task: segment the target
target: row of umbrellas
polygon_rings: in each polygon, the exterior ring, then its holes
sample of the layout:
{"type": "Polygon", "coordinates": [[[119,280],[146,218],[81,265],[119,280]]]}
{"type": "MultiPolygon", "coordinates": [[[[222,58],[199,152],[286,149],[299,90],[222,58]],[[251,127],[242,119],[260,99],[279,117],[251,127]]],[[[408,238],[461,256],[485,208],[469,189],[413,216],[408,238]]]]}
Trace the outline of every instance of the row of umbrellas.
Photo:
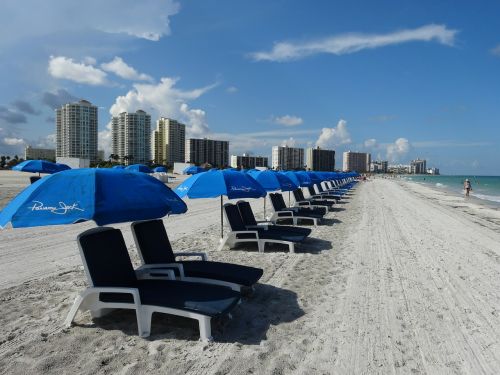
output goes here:
{"type": "Polygon", "coordinates": [[[181,197],[198,198],[206,198],[221,197],[221,237],[223,233],[222,210],[223,196],[233,199],[265,197],[268,191],[290,191],[302,186],[309,186],[312,181],[318,183],[322,181],[357,176],[350,173],[279,172],[269,170],[242,172],[231,170],[213,170],[193,175],[176,188],[175,192],[158,180],[145,173],[137,173],[131,170],[101,168],[103,169],[83,169],[67,170],[49,175],[29,186],[11,201],[0,213],[0,228],[10,224],[14,227],[27,227],[75,223],[92,220],[100,225],[158,218],[171,214],[179,214],[187,211],[187,206],[181,197]]]}

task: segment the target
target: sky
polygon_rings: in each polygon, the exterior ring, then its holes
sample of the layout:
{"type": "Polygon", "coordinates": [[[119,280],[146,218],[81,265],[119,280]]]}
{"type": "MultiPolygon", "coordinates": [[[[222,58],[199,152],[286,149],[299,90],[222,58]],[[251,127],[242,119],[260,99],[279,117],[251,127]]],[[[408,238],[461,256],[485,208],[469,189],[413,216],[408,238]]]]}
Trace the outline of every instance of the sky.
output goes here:
{"type": "Polygon", "coordinates": [[[500,22],[500,1],[395,1],[205,0],[201,1],[147,0],[89,0],[85,2],[69,0],[2,0],[0,7],[0,155],[23,155],[24,146],[54,147],[55,130],[54,109],[68,102],[85,99],[99,107],[99,148],[110,154],[110,118],[120,112],[142,110],[151,114],[153,123],[161,116],[177,119],[187,125],[188,136],[230,140],[230,153],[270,156],[272,146],[319,147],[337,150],[336,163],[340,167],[342,151],[370,152],[373,159],[389,160],[390,164],[405,164],[416,158],[426,159],[428,167],[437,167],[446,174],[500,175],[500,22]]]}

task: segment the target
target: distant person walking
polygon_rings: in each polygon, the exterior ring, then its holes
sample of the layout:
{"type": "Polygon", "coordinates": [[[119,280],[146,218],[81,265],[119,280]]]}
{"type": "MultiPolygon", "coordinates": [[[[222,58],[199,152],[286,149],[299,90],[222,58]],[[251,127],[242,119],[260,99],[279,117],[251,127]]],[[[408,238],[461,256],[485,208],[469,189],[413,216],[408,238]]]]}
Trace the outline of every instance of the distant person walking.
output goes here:
{"type": "Polygon", "coordinates": [[[469,179],[466,179],[464,183],[465,196],[468,197],[471,190],[472,190],[471,183],[469,179]]]}

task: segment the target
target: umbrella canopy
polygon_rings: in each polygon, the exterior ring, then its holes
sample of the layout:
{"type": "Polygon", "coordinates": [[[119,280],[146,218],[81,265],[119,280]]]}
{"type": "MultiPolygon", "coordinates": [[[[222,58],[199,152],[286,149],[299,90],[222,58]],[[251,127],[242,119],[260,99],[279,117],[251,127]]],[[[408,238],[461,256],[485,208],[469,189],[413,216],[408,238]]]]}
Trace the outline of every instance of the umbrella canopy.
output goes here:
{"type": "Polygon", "coordinates": [[[154,168],[153,172],[154,171],[156,173],[167,173],[167,168],[162,166],[161,166],[154,168]]]}
{"type": "Polygon", "coordinates": [[[207,169],[197,166],[188,166],[190,167],[186,167],[183,171],[184,174],[194,175],[199,173],[207,171],[205,170],[207,169]]]}
{"type": "Polygon", "coordinates": [[[285,191],[292,191],[298,188],[298,184],[297,184],[287,176],[287,175],[270,170],[258,171],[260,170],[252,170],[247,173],[253,178],[267,191],[274,191],[278,190],[285,191]]]}
{"type": "Polygon", "coordinates": [[[295,171],[290,173],[296,174],[295,175],[299,182],[301,187],[309,187],[314,185],[314,183],[311,179],[307,172],[303,171],[295,171]]]}
{"type": "Polygon", "coordinates": [[[128,170],[136,172],[148,173],[152,173],[151,172],[150,168],[143,164],[134,164],[126,167],[125,169],[128,170]]]}
{"type": "Polygon", "coordinates": [[[223,196],[227,196],[229,199],[250,198],[257,198],[264,197],[267,193],[253,178],[244,173],[227,170],[215,170],[201,173],[194,175],[187,179],[174,190],[180,197],[199,198],[212,198],[220,196],[221,202],[221,239],[223,236],[223,210],[222,206],[223,200],[223,196]]]}
{"type": "Polygon", "coordinates": [[[123,165],[116,165],[111,168],[118,169],[125,169],[125,166],[123,165]]]}
{"type": "Polygon", "coordinates": [[[313,185],[316,184],[320,184],[323,180],[318,174],[312,171],[308,171],[306,172],[305,172],[310,178],[313,185]]]}
{"type": "Polygon", "coordinates": [[[203,172],[190,177],[177,187],[175,191],[180,197],[199,198],[212,198],[220,196],[226,196],[230,199],[247,198],[257,198],[266,196],[266,191],[254,179],[243,173],[227,170],[217,170],[215,171],[203,172]]]}
{"type": "Polygon", "coordinates": [[[279,171],[278,173],[282,174],[289,178],[293,183],[299,187],[301,186],[301,182],[293,171],[279,171]]]}
{"type": "Polygon", "coordinates": [[[13,170],[26,172],[39,173],[46,173],[51,174],[59,172],[63,170],[70,169],[70,167],[64,164],[54,163],[49,161],[43,160],[27,160],[18,164],[11,169],[13,170]]]}
{"type": "Polygon", "coordinates": [[[89,169],[68,170],[48,176],[29,186],[13,199],[0,213],[0,228],[6,226],[9,222],[14,227],[27,227],[51,225],[68,224],[92,220],[99,225],[160,218],[170,213],[183,213],[187,211],[187,206],[173,191],[160,181],[146,174],[141,174],[129,171],[103,168],[99,169],[89,169]]]}

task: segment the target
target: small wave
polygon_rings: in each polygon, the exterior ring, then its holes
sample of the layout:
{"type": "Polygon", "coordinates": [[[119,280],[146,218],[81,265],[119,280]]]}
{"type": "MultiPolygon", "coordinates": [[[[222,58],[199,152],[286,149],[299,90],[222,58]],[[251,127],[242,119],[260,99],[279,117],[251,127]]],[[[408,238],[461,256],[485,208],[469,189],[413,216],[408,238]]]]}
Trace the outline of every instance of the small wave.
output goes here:
{"type": "Polygon", "coordinates": [[[436,187],[439,187],[442,188],[447,186],[441,183],[436,183],[436,187]]]}
{"type": "Polygon", "coordinates": [[[471,193],[471,195],[480,199],[487,200],[495,202],[499,202],[500,204],[500,196],[495,196],[483,194],[471,193]]]}

